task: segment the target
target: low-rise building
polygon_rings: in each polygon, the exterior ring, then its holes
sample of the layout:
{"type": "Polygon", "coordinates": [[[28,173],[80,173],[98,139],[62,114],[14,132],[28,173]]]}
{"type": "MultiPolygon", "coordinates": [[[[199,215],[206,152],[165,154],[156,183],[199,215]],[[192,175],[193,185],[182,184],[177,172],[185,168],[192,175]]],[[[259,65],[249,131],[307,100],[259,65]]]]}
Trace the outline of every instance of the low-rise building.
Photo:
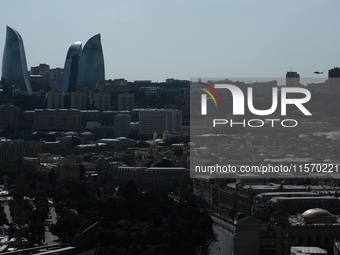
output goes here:
{"type": "Polygon", "coordinates": [[[60,142],[60,146],[63,147],[68,146],[66,145],[72,144],[72,136],[70,135],[68,136],[56,137],[56,141],[59,141],[60,142]]]}
{"type": "Polygon", "coordinates": [[[86,110],[87,108],[87,96],[86,92],[78,91],[74,92],[71,92],[71,109],[75,109],[86,110]]]}
{"type": "Polygon", "coordinates": [[[282,211],[278,211],[274,212],[263,207],[260,211],[254,211],[253,215],[243,218],[237,221],[234,237],[234,255],[252,254],[256,255],[269,254],[283,255],[284,254],[290,254],[291,247],[314,246],[326,250],[329,254],[333,254],[333,250],[336,245],[334,241],[340,236],[340,223],[337,216],[332,214],[326,210],[319,208],[312,208],[307,210],[303,213],[296,216],[289,216],[289,214],[282,211]],[[247,245],[244,244],[247,239],[247,245]]]}
{"type": "Polygon", "coordinates": [[[155,133],[162,134],[166,129],[170,133],[182,133],[182,112],[178,110],[172,109],[139,109],[139,134],[144,135],[151,135],[155,133]]]}
{"type": "Polygon", "coordinates": [[[134,109],[134,94],[129,93],[125,93],[123,94],[118,94],[118,111],[121,111],[126,110],[130,111],[134,109]]]}
{"type": "Polygon", "coordinates": [[[171,186],[174,182],[174,180],[184,174],[188,173],[188,170],[184,168],[176,167],[150,167],[144,171],[143,178],[143,189],[146,190],[168,191],[169,191],[171,187],[171,186]]]}
{"type": "Polygon", "coordinates": [[[100,111],[98,110],[81,110],[81,119],[86,122],[101,122],[102,118],[102,115],[100,111]]]}
{"type": "Polygon", "coordinates": [[[17,107],[17,106],[9,104],[10,105],[1,105],[0,108],[0,128],[14,127],[18,127],[18,126],[20,123],[20,108],[17,107]]]}
{"type": "Polygon", "coordinates": [[[94,105],[99,111],[103,111],[110,110],[110,93],[106,93],[100,92],[102,93],[95,93],[94,96],[94,105]]]}
{"type": "Polygon", "coordinates": [[[47,97],[47,108],[50,109],[63,109],[64,107],[64,92],[63,92],[60,90],[52,90],[48,92],[47,97]]]}
{"type": "Polygon", "coordinates": [[[101,123],[97,122],[87,122],[86,124],[86,128],[92,131],[94,131],[96,127],[101,127],[101,123]]]}
{"type": "Polygon", "coordinates": [[[123,185],[127,183],[131,180],[132,180],[136,183],[138,187],[142,188],[143,184],[143,174],[146,169],[146,167],[131,167],[123,166],[119,166],[114,170],[113,175],[113,184],[118,186],[123,185]]]}
{"type": "Polygon", "coordinates": [[[312,208],[316,207],[320,208],[325,209],[330,212],[336,214],[340,214],[340,202],[339,198],[334,197],[330,196],[300,197],[283,197],[277,196],[279,197],[274,197],[269,200],[268,203],[274,210],[282,210],[292,215],[296,215],[303,212],[312,207],[312,208]]]}
{"type": "Polygon", "coordinates": [[[37,158],[40,152],[41,154],[43,150],[43,145],[42,141],[29,141],[17,140],[15,141],[1,141],[0,144],[0,166],[3,167],[10,166],[13,168],[17,167],[16,166],[16,160],[22,157],[24,157],[37,158]]]}
{"type": "Polygon", "coordinates": [[[67,179],[71,179],[77,181],[81,180],[80,179],[80,164],[75,162],[76,161],[63,161],[60,165],[60,178],[62,179],[66,178],[67,179]]]}
{"type": "Polygon", "coordinates": [[[36,109],[34,112],[34,128],[40,129],[53,130],[67,130],[74,131],[79,129],[81,125],[81,114],[79,110],[75,109],[36,109]]]}

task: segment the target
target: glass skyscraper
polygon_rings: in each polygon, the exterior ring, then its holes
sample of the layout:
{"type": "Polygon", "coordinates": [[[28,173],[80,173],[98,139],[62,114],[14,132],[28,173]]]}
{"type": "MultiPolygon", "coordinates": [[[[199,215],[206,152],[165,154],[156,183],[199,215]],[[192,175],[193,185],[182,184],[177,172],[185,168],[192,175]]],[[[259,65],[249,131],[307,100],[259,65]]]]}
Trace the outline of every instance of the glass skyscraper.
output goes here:
{"type": "Polygon", "coordinates": [[[23,41],[19,33],[15,30],[7,26],[6,35],[6,39],[3,56],[2,65],[2,77],[6,83],[14,88],[18,88],[22,90],[27,90],[30,95],[32,95],[33,91],[30,83],[30,79],[27,67],[26,58],[24,48],[23,41]]]}
{"type": "Polygon", "coordinates": [[[68,93],[75,92],[76,90],[77,79],[78,75],[79,63],[79,58],[81,53],[82,45],[81,41],[77,41],[71,45],[68,51],[65,62],[63,75],[62,80],[61,89],[64,93],[68,93]]]}
{"type": "Polygon", "coordinates": [[[85,88],[92,89],[96,87],[96,85],[103,84],[105,80],[104,59],[102,50],[100,34],[97,34],[88,40],[83,49],[80,56],[79,65],[78,77],[77,84],[76,88],[80,90],[85,90],[85,88]]]}

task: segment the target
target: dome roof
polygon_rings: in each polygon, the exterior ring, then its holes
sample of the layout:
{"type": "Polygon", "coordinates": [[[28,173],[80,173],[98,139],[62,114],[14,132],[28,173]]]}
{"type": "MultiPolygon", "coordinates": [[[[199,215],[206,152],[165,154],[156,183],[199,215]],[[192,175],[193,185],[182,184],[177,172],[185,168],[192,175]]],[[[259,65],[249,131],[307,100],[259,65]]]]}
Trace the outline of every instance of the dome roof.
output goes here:
{"type": "Polygon", "coordinates": [[[324,209],[318,208],[311,208],[313,209],[309,209],[305,211],[302,215],[306,217],[327,217],[334,216],[331,213],[324,209]]]}

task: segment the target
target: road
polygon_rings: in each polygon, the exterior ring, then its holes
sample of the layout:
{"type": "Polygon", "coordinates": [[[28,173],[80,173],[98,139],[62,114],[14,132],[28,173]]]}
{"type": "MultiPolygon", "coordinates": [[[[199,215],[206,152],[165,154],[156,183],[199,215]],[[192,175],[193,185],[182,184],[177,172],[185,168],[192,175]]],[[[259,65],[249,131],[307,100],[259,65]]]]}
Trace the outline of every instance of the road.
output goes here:
{"type": "MultiPolygon", "coordinates": [[[[52,235],[53,234],[49,231],[49,227],[48,226],[44,226],[45,230],[45,243],[49,245],[56,244],[60,243],[57,241],[55,241],[60,239],[56,236],[52,235]]],[[[57,216],[54,207],[50,207],[49,216],[50,218],[45,220],[44,223],[46,223],[55,224],[57,221],[57,216]]],[[[12,222],[12,218],[10,213],[9,206],[10,205],[6,204],[4,206],[4,211],[9,222],[9,223],[12,222]]]]}
{"type": "Polygon", "coordinates": [[[3,205],[5,214],[6,214],[6,218],[7,218],[9,223],[13,222],[12,221],[12,218],[10,212],[9,205],[6,203],[7,204],[3,205]]]}
{"type": "Polygon", "coordinates": [[[58,223],[57,222],[57,215],[55,211],[55,208],[54,207],[50,207],[50,215],[53,217],[51,218],[52,224],[58,223]]]}
{"type": "Polygon", "coordinates": [[[231,225],[213,216],[211,216],[214,222],[213,225],[214,237],[208,249],[206,254],[217,255],[232,255],[233,253],[233,240],[232,235],[234,231],[234,227],[231,225]]]}
{"type": "MultiPolygon", "coordinates": [[[[57,241],[57,242],[55,241],[60,239],[56,236],[52,235],[53,234],[49,231],[49,227],[47,226],[45,226],[45,243],[48,245],[56,244],[60,243],[57,241]]],[[[51,217],[51,219],[46,219],[44,222],[52,224],[55,224],[57,221],[57,216],[54,207],[50,207],[49,217],[50,215],[51,217]]]]}

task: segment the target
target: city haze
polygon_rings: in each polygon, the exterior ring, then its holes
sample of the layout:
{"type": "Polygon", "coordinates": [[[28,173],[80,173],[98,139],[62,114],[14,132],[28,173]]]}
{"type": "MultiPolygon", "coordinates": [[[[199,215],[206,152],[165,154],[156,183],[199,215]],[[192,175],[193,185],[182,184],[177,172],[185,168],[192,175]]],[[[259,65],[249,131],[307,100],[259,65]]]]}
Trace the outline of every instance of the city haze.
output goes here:
{"type": "Polygon", "coordinates": [[[77,0],[52,2],[48,1],[6,1],[2,2],[2,10],[0,32],[0,52],[4,48],[7,25],[17,30],[23,38],[28,68],[44,63],[49,64],[51,68],[63,67],[67,51],[71,44],[79,40],[84,43],[94,34],[101,33],[105,65],[105,79],[125,78],[130,81],[141,80],[163,81],[168,77],[179,79],[188,79],[195,77],[283,77],[288,70],[296,71],[303,77],[327,78],[327,70],[340,65],[340,53],[337,48],[340,43],[340,36],[334,27],[339,24],[340,18],[337,11],[340,6],[339,1],[286,1],[282,2],[262,1],[159,1],[102,1],[98,2],[77,0]],[[314,71],[323,71],[323,74],[315,75],[314,71]]]}

